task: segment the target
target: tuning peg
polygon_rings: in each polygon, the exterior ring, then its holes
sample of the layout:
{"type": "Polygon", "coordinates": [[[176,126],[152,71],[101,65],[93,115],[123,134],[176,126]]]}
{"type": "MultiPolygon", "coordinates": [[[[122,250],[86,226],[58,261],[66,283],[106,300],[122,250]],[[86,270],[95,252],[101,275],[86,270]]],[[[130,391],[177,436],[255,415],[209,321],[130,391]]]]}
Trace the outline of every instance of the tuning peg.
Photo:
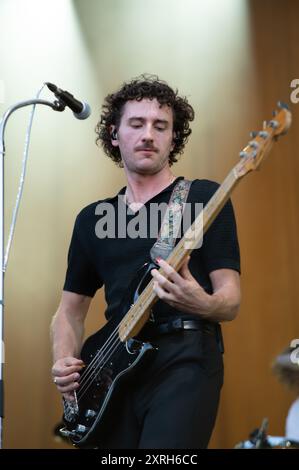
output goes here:
{"type": "Polygon", "coordinates": [[[261,138],[266,139],[269,135],[270,134],[266,131],[260,131],[258,134],[261,138]]]}
{"type": "Polygon", "coordinates": [[[247,152],[245,151],[241,151],[239,154],[240,157],[243,158],[247,156],[247,152]]]}
{"type": "Polygon", "coordinates": [[[275,111],[272,111],[272,116],[274,117],[278,114],[277,110],[273,110],[275,111]]]}
{"type": "Polygon", "coordinates": [[[257,149],[259,148],[259,143],[257,141],[253,140],[251,140],[248,145],[252,148],[257,149]]]}
{"type": "Polygon", "coordinates": [[[273,128],[274,129],[278,128],[279,126],[279,125],[278,121],[274,120],[272,120],[269,122],[269,126],[273,128]]]}
{"type": "Polygon", "coordinates": [[[249,132],[251,133],[249,134],[251,138],[256,138],[254,137],[258,136],[258,132],[256,131],[251,131],[253,132],[249,132]]]}
{"type": "Polygon", "coordinates": [[[281,109],[285,109],[289,110],[289,106],[285,103],[281,101],[278,101],[277,106],[281,109]]]}

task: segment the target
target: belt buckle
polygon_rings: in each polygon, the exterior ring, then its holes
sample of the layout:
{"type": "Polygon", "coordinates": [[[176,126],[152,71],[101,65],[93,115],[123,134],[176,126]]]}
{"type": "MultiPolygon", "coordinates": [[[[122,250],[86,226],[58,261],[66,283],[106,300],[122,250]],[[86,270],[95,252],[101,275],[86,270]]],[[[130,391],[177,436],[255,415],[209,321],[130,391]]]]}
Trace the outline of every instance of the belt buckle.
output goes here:
{"type": "Polygon", "coordinates": [[[173,320],[170,324],[171,328],[176,331],[183,329],[183,320],[181,318],[177,318],[179,319],[173,320]]]}

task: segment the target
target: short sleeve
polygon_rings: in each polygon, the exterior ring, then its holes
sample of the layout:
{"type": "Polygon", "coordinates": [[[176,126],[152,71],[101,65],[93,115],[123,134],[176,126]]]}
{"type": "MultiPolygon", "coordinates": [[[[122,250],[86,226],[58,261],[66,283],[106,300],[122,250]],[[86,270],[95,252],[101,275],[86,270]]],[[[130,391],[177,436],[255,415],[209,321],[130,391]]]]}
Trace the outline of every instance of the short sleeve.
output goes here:
{"type": "Polygon", "coordinates": [[[65,281],[63,289],[66,291],[74,292],[83,295],[93,297],[98,289],[102,287],[103,283],[99,276],[88,252],[88,243],[84,244],[83,240],[86,232],[86,228],[79,214],[77,217],[74,227],[68,254],[68,264],[65,281]]]}
{"type": "Polygon", "coordinates": [[[229,200],[225,205],[209,228],[204,236],[202,248],[202,257],[205,264],[206,268],[209,273],[215,270],[226,268],[235,270],[240,272],[240,254],[237,234],[237,230],[233,207],[231,201],[229,200]]]}

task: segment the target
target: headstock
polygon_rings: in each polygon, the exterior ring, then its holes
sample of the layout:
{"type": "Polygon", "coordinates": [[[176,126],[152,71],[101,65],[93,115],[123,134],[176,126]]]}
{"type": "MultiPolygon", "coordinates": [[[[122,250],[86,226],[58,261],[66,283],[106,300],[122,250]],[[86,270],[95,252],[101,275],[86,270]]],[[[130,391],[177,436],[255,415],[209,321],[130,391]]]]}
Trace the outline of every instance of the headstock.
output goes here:
{"type": "Polygon", "coordinates": [[[236,166],[234,170],[237,177],[240,178],[249,172],[258,169],[261,163],[270,150],[274,141],[276,141],[280,135],[286,134],[291,124],[292,116],[286,104],[278,102],[279,111],[273,111],[273,119],[269,121],[264,121],[262,130],[260,131],[251,133],[252,140],[247,145],[240,153],[241,161],[236,166]]]}

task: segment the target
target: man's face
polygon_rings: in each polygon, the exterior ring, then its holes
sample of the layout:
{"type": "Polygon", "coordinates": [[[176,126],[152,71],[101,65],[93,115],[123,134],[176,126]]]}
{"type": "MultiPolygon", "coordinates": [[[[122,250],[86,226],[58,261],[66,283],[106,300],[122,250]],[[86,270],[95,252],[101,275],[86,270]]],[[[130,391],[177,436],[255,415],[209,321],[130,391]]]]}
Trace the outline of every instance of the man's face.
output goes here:
{"type": "Polygon", "coordinates": [[[112,144],[119,147],[125,169],[131,172],[141,174],[154,174],[160,171],[164,167],[169,165],[169,155],[174,146],[173,139],[173,113],[171,108],[166,105],[161,106],[156,99],[143,99],[140,101],[133,100],[127,102],[124,107],[119,128],[117,131],[117,140],[112,140],[112,144]]]}

